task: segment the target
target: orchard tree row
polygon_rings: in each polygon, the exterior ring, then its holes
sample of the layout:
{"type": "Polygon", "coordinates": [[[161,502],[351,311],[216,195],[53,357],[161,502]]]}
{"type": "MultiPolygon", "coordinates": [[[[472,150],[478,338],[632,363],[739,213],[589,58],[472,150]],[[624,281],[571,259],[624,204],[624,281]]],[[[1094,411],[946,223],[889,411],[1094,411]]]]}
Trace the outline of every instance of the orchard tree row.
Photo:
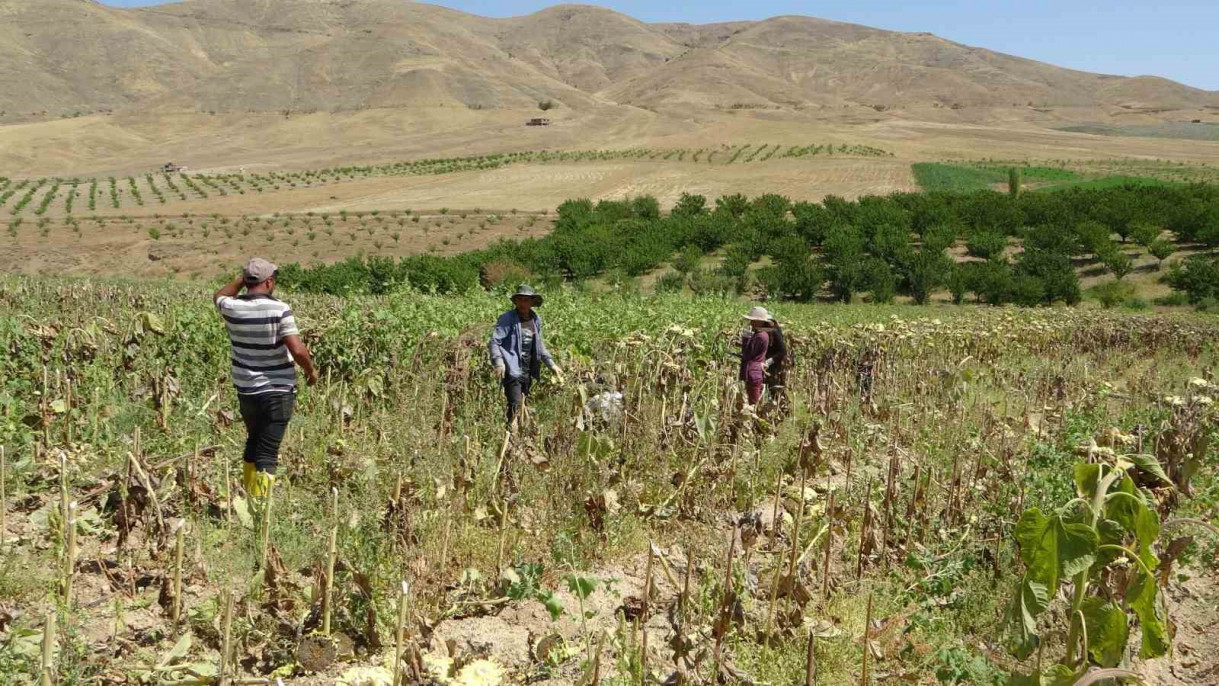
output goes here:
{"type": "Polygon", "coordinates": [[[849,201],[829,195],[822,203],[793,202],[780,195],[719,197],[712,205],[702,196],[684,194],[669,215],[662,215],[657,199],[647,196],[617,201],[570,200],[559,206],[554,231],[544,238],[502,241],[486,249],[452,257],[352,260],[335,265],[288,269],[286,281],[301,289],[332,293],[385,292],[401,286],[452,293],[520,278],[545,281],[635,278],[671,262],[673,270],[661,276],[658,289],[690,288],[700,294],[759,292],[766,297],[799,301],[830,298],[846,302],[865,292],[875,302],[890,302],[900,292],[923,304],[933,292],[947,288],[958,303],[968,295],[988,304],[1075,304],[1082,298],[1076,265],[1093,262],[1122,280],[1134,268],[1127,250],[1135,243],[1162,261],[1179,245],[1219,246],[1219,188],[1200,184],[1179,187],[1133,186],[1015,195],[984,191],[969,193],[903,193],[849,201]],[[720,257],[714,269],[704,266],[711,254],[720,257]]]}

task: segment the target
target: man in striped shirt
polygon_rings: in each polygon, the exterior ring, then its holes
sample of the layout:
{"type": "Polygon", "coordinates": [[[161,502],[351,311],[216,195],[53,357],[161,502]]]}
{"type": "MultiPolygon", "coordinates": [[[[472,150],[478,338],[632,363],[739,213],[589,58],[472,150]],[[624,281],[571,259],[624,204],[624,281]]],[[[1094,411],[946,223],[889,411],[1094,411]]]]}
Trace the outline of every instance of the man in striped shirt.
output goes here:
{"type": "Polygon", "coordinates": [[[215,293],[214,300],[218,311],[225,322],[231,344],[231,376],[238,394],[242,416],[248,435],[243,456],[243,485],[252,498],[266,497],[277,466],[279,449],[293,412],[296,389],[295,365],[300,365],[310,386],[318,379],[308,350],[301,339],[290,306],[272,297],[278,268],[264,259],[254,258],[247,263],[241,276],[215,293]],[[246,293],[239,295],[244,285],[246,293]]]}

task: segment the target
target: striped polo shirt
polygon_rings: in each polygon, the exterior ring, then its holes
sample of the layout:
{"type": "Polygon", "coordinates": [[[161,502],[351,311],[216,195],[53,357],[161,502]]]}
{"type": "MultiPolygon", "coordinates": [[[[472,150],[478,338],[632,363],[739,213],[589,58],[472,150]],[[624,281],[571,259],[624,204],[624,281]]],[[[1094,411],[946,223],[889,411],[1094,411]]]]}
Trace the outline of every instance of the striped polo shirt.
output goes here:
{"type": "Polygon", "coordinates": [[[225,321],[231,344],[231,377],[238,393],[244,395],[293,392],[296,386],[296,375],[293,360],[283,340],[287,336],[299,334],[292,311],[288,305],[266,294],[247,294],[234,297],[222,296],[216,300],[216,307],[225,321]]]}

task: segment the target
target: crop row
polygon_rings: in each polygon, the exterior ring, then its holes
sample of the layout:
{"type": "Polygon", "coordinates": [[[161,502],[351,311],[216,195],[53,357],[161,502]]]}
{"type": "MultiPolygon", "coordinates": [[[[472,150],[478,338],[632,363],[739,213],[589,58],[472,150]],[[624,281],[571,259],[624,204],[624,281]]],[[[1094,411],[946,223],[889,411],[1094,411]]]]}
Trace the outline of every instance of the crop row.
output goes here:
{"type": "MultiPolygon", "coordinates": [[[[653,149],[649,148],[561,151],[531,151],[451,158],[433,158],[371,166],[346,166],[307,171],[227,174],[200,174],[185,172],[108,178],[110,206],[115,209],[132,206],[143,207],[150,203],[160,206],[170,202],[274,191],[282,191],[374,177],[400,175],[433,175],[496,169],[515,164],[643,160],[653,160],[710,164],[767,161],[773,158],[792,159],[820,156],[877,157],[892,156],[887,151],[867,145],[826,143],[801,146],[772,144],[754,145],[724,145],[717,148],[690,149],[684,148],[653,149]]],[[[46,185],[56,189],[61,183],[73,187],[87,182],[90,186],[90,210],[96,210],[95,190],[98,179],[32,179],[20,183],[20,188],[31,188],[28,194],[31,198],[46,185]]],[[[56,196],[43,197],[43,207],[51,207],[56,196]]],[[[12,209],[14,215],[20,215],[28,202],[12,209]]],[[[66,202],[60,209],[69,214],[66,202]]],[[[1,207],[8,196],[0,196],[1,207]]]]}

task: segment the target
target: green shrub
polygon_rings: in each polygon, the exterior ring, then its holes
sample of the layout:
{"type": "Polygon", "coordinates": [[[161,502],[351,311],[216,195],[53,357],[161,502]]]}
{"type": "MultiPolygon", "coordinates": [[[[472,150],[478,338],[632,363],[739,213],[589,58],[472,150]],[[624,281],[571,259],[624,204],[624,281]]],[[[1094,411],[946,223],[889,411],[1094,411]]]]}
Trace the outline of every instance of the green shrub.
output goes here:
{"type": "MultiPolygon", "coordinates": [[[[1016,264],[1015,270],[1018,275],[1034,277],[1041,284],[1042,304],[1050,304],[1057,301],[1062,301],[1069,305],[1076,305],[1081,299],[1079,280],[1069,255],[1040,249],[1025,249],[1016,264]]],[[[1025,296],[1032,293],[1027,286],[1022,290],[1025,296]]]]}
{"type": "Polygon", "coordinates": [[[1161,238],[1157,238],[1148,245],[1148,251],[1157,261],[1156,269],[1158,270],[1162,267],[1164,260],[1171,256],[1175,251],[1175,246],[1169,241],[1161,238]]]}
{"type": "Polygon", "coordinates": [[[631,216],[637,218],[651,220],[659,219],[660,215],[659,201],[653,196],[649,195],[637,196],[631,200],[631,216]]]}
{"type": "Polygon", "coordinates": [[[966,245],[968,254],[975,257],[988,260],[1001,255],[1007,244],[1007,238],[1000,232],[982,230],[971,233],[968,237],[966,245]]]}
{"type": "Polygon", "coordinates": [[[1083,252],[1090,253],[1098,256],[1114,246],[1109,228],[1100,222],[1090,220],[1082,222],[1075,227],[1079,249],[1083,252]]]}
{"type": "Polygon", "coordinates": [[[826,268],[826,277],[829,283],[829,288],[835,299],[848,304],[857,293],[868,289],[869,276],[864,239],[859,230],[852,226],[844,226],[826,238],[823,248],[823,256],[826,268]]]}
{"type": "Polygon", "coordinates": [[[974,263],[954,263],[947,276],[947,286],[950,291],[953,303],[959,305],[963,303],[964,297],[967,293],[976,291],[975,285],[977,268],[974,263]]]}
{"type": "Polygon", "coordinates": [[[673,262],[673,266],[681,275],[687,275],[699,267],[703,256],[702,250],[697,245],[688,245],[678,253],[673,262]]]}
{"type": "Polygon", "coordinates": [[[1124,302],[1133,296],[1135,290],[1133,286],[1118,280],[1103,282],[1089,290],[1091,294],[1105,309],[1110,309],[1124,302]]]}
{"type": "Polygon", "coordinates": [[[1219,298],[1213,296],[1209,296],[1198,301],[1195,305],[1195,309],[1200,312],[1208,312],[1212,313],[1219,312],[1219,298]]]}
{"type": "Polygon", "coordinates": [[[925,249],[912,254],[901,266],[903,292],[912,297],[917,304],[925,304],[933,291],[947,283],[953,268],[951,260],[940,250],[925,249]]]}
{"type": "Polygon", "coordinates": [[[1118,280],[1122,280],[1126,276],[1133,270],[1133,263],[1130,257],[1119,249],[1113,248],[1101,254],[1101,259],[1105,266],[1118,280]]]}
{"type": "Polygon", "coordinates": [[[684,287],[686,278],[683,274],[675,271],[670,271],[661,275],[657,280],[654,287],[657,293],[676,293],[681,292],[684,287]]]}
{"type": "Polygon", "coordinates": [[[749,200],[743,194],[736,194],[722,196],[716,200],[716,211],[726,213],[734,218],[738,218],[743,215],[749,205],[749,200]]]}
{"type": "Polygon", "coordinates": [[[1149,247],[1152,243],[1158,239],[1161,229],[1157,226],[1145,221],[1136,221],[1131,223],[1129,236],[1135,243],[1144,247],[1149,247]]]}
{"type": "Polygon", "coordinates": [[[837,220],[832,213],[823,206],[819,204],[807,202],[799,202],[792,206],[792,213],[795,219],[795,232],[811,245],[820,245],[833,230],[837,220]]]}
{"type": "Polygon", "coordinates": [[[520,263],[505,259],[498,259],[484,263],[479,270],[479,282],[484,289],[491,291],[507,288],[512,288],[521,283],[533,283],[536,279],[532,271],[520,263]]]}
{"type": "Polygon", "coordinates": [[[623,268],[613,268],[607,272],[605,280],[606,284],[612,287],[616,290],[624,292],[639,292],[639,277],[628,273],[623,268]]]}
{"type": "Polygon", "coordinates": [[[1173,265],[1166,279],[1172,289],[1184,293],[1191,304],[1198,305],[1207,299],[1219,296],[1219,260],[1211,259],[1199,255],[1195,255],[1173,265]]]}
{"type": "Polygon", "coordinates": [[[1173,292],[1168,295],[1159,297],[1154,299],[1153,303],[1158,306],[1178,307],[1182,307],[1190,304],[1189,299],[1187,294],[1183,292],[1173,292]]]}
{"type": "Polygon", "coordinates": [[[991,305],[1002,305],[1012,301],[1015,286],[1013,270],[1006,262],[998,260],[991,260],[984,262],[974,263],[971,285],[977,299],[991,305]]]}
{"type": "Polygon", "coordinates": [[[736,278],[705,269],[696,269],[688,276],[688,283],[692,291],[697,295],[705,297],[729,297],[742,291],[748,282],[747,275],[742,275],[736,278]]]}
{"type": "Polygon", "coordinates": [[[788,212],[791,208],[791,202],[788,197],[777,194],[764,194],[754,199],[751,204],[752,210],[780,218],[785,218],[788,212]]]}
{"type": "Polygon", "coordinates": [[[888,263],[879,258],[872,257],[865,259],[864,268],[867,289],[871,296],[873,304],[887,304],[892,302],[896,294],[898,281],[895,273],[888,263]]]}
{"type": "Polygon", "coordinates": [[[701,195],[692,195],[687,193],[683,193],[674,207],[671,214],[679,216],[688,217],[700,216],[706,213],[706,198],[701,195]]]}
{"type": "Polygon", "coordinates": [[[1017,272],[1012,279],[1010,295],[1011,302],[1024,307],[1031,307],[1048,303],[1045,285],[1042,280],[1030,274],[1017,272]]]}
{"type": "Polygon", "coordinates": [[[727,251],[719,269],[720,273],[731,278],[738,278],[744,275],[753,261],[752,249],[741,243],[737,243],[728,247],[727,251]]]}

